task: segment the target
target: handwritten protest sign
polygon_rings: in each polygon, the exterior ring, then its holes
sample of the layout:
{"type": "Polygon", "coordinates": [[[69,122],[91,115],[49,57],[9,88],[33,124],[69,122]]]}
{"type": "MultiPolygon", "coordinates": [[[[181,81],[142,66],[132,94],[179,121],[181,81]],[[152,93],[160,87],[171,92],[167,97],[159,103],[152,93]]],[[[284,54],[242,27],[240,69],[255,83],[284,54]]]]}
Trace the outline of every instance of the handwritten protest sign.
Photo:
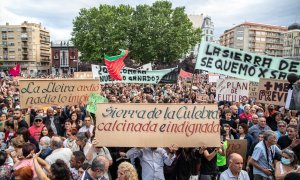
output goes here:
{"type": "Polygon", "coordinates": [[[101,66],[93,65],[92,68],[94,77],[100,77],[100,82],[101,84],[112,83],[144,83],[148,84],[167,83],[176,83],[178,79],[178,72],[177,68],[164,69],[160,70],[153,70],[151,71],[134,69],[130,68],[126,68],[126,67],[121,70],[121,74],[123,79],[122,81],[116,81],[112,80],[107,70],[106,66],[101,66]],[[96,75],[98,71],[98,76],[94,76],[96,75]]]}
{"type": "Polygon", "coordinates": [[[108,99],[104,97],[99,94],[95,93],[91,93],[89,97],[87,107],[86,109],[87,111],[95,114],[97,109],[97,103],[101,103],[108,102],[108,99]]]}
{"type": "Polygon", "coordinates": [[[201,42],[201,43],[195,68],[198,69],[205,70],[210,72],[219,73],[230,76],[248,80],[258,82],[260,78],[283,79],[287,79],[287,75],[290,73],[300,74],[300,61],[291,60],[282,58],[256,54],[242,51],[235,49],[222,46],[213,43],[205,42],[201,42]]]}
{"type": "Polygon", "coordinates": [[[220,75],[219,74],[209,73],[208,72],[208,77],[210,84],[212,82],[216,82],[220,79],[220,75]]]}
{"type": "Polygon", "coordinates": [[[77,79],[93,79],[93,75],[91,71],[89,72],[74,72],[74,78],[77,79]]]}
{"type": "Polygon", "coordinates": [[[256,102],[267,103],[281,106],[285,106],[285,101],[286,101],[289,83],[288,81],[284,80],[263,79],[262,79],[261,79],[259,83],[258,89],[258,93],[256,97],[256,102]]]}
{"type": "Polygon", "coordinates": [[[40,80],[34,79],[19,79],[20,91],[20,104],[21,108],[27,108],[31,106],[37,107],[41,106],[52,105],[59,105],[63,106],[67,104],[68,105],[75,105],[81,102],[86,103],[91,92],[100,92],[100,88],[99,80],[81,79],[73,80],[75,79],[38,79],[40,80]]]}
{"type": "Polygon", "coordinates": [[[168,147],[172,144],[176,144],[180,147],[199,147],[203,145],[207,147],[216,147],[220,145],[220,131],[218,110],[216,105],[173,104],[105,104],[97,104],[97,112],[96,116],[97,120],[96,127],[96,138],[99,139],[99,146],[122,147],[168,147]]]}
{"type": "Polygon", "coordinates": [[[227,101],[242,102],[242,100],[244,97],[248,98],[249,90],[249,82],[245,80],[233,79],[220,79],[217,81],[216,92],[216,100],[218,101],[222,101],[226,100],[227,101]]]}
{"type": "Polygon", "coordinates": [[[234,139],[236,140],[228,140],[228,145],[226,151],[226,157],[230,156],[229,155],[233,153],[237,153],[241,155],[245,161],[246,157],[247,149],[247,140],[245,139],[242,140],[238,139],[234,139]]]}
{"type": "Polygon", "coordinates": [[[259,83],[257,82],[250,82],[249,85],[249,98],[253,98],[257,97],[258,91],[258,87],[259,83]]]}

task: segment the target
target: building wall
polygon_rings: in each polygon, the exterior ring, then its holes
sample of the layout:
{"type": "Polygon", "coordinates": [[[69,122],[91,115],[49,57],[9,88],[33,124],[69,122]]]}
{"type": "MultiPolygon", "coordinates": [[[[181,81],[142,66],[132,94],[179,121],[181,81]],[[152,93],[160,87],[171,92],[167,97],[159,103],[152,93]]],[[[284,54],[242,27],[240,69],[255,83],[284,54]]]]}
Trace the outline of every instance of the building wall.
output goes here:
{"type": "Polygon", "coordinates": [[[283,45],[284,33],[288,31],[286,27],[262,24],[245,22],[230,29],[225,31],[224,34],[221,35],[220,40],[221,45],[242,50],[259,54],[264,54],[272,56],[276,56],[283,57],[283,45]]]}
{"type": "Polygon", "coordinates": [[[0,59],[3,60],[3,64],[0,69],[5,70],[9,69],[17,64],[21,64],[21,69],[23,74],[27,74],[36,75],[38,72],[43,73],[48,73],[50,69],[50,35],[48,31],[39,24],[25,22],[20,25],[10,25],[8,22],[4,25],[0,25],[0,59]]]}
{"type": "Polygon", "coordinates": [[[76,49],[71,41],[57,41],[59,42],[52,43],[51,47],[52,51],[52,64],[53,72],[51,73],[60,74],[71,74],[75,71],[77,71],[78,61],[78,52],[77,47],[76,49]]]}
{"type": "Polygon", "coordinates": [[[284,56],[288,58],[296,59],[300,60],[300,29],[294,29],[289,31],[284,34],[284,56]]]}

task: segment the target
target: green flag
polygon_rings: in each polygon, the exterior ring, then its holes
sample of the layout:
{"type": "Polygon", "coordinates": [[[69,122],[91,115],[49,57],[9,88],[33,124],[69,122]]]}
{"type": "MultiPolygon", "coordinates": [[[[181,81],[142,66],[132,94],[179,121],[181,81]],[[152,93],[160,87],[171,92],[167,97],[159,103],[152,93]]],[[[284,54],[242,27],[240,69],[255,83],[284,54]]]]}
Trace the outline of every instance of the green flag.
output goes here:
{"type": "Polygon", "coordinates": [[[88,100],[87,111],[95,114],[97,110],[97,108],[96,104],[99,103],[103,103],[108,102],[108,99],[96,93],[91,93],[88,100]]]}

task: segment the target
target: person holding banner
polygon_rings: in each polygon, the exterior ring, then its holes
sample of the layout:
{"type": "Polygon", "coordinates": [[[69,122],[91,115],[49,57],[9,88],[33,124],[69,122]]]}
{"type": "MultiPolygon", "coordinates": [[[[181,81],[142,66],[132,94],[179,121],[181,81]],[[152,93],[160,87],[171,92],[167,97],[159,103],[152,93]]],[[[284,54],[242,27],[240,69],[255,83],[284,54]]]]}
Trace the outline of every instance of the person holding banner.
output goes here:
{"type": "Polygon", "coordinates": [[[177,149],[178,148],[174,145],[173,145],[169,148],[169,152],[168,152],[163,148],[133,148],[127,151],[126,156],[129,158],[139,158],[140,160],[141,165],[142,169],[142,179],[145,180],[154,180],[152,179],[159,180],[165,180],[163,169],[165,163],[168,166],[170,166],[176,157],[176,155],[174,154],[177,149]]]}

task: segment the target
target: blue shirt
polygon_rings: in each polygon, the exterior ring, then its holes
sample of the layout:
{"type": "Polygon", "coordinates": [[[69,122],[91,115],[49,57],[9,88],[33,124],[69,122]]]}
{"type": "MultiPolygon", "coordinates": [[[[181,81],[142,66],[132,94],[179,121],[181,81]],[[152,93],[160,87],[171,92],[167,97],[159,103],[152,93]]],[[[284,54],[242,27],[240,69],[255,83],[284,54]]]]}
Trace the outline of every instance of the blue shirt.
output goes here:
{"type": "Polygon", "coordinates": [[[141,149],[133,148],[127,152],[127,157],[130,158],[137,158],[137,156],[140,160],[141,165],[142,169],[142,179],[145,180],[165,180],[163,168],[165,163],[168,166],[170,166],[174,160],[176,156],[174,155],[169,156],[164,148],[157,148],[153,150],[150,149],[152,148],[145,148],[141,149]]]}
{"type": "Polygon", "coordinates": [[[252,135],[254,143],[255,142],[256,142],[258,141],[259,133],[263,131],[271,130],[271,128],[269,126],[265,125],[265,127],[261,128],[263,127],[261,127],[257,124],[255,125],[248,129],[250,130],[247,132],[251,135],[252,135]]]}
{"type": "Polygon", "coordinates": [[[243,170],[239,173],[238,177],[235,177],[232,173],[230,169],[228,168],[227,170],[222,173],[221,172],[220,179],[221,180],[250,180],[249,176],[247,172],[243,170]]]}
{"type": "MultiPolygon", "coordinates": [[[[264,141],[261,141],[256,145],[252,155],[252,159],[256,161],[260,167],[264,168],[265,169],[269,169],[273,168],[273,160],[275,156],[275,154],[280,154],[281,152],[281,150],[275,145],[273,145],[269,148],[268,149],[269,163],[267,160],[267,156],[265,148],[264,141]],[[272,154],[271,152],[272,150],[272,154]]],[[[257,174],[267,178],[271,178],[264,173],[258,169],[254,167],[253,168],[253,174],[257,174]]]]}

